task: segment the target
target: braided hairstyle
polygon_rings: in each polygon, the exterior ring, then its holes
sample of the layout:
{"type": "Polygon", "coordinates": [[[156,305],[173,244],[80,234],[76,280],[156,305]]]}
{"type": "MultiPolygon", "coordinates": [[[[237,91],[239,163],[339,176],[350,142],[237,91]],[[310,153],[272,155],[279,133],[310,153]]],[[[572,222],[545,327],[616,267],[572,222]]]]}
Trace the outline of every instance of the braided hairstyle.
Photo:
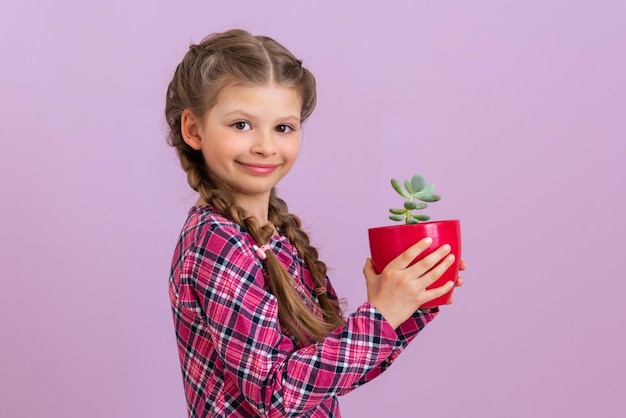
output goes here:
{"type": "MultiPolygon", "coordinates": [[[[305,121],[312,112],[316,103],[315,77],[285,48],[269,37],[252,35],[246,31],[235,29],[221,33],[210,35],[199,43],[192,45],[177,68],[167,90],[165,114],[170,131],[168,141],[177,151],[182,168],[186,172],[189,185],[209,204],[247,230],[259,246],[265,244],[273,233],[272,224],[286,235],[302,257],[312,277],[316,289],[325,289],[327,266],[318,259],[318,253],[303,230],[299,217],[289,213],[286,203],[276,195],[275,190],[271,190],[269,206],[269,225],[259,226],[254,217],[247,214],[244,209],[236,204],[233,196],[212,174],[200,150],[195,150],[184,141],[181,131],[181,114],[188,108],[200,121],[215,104],[221,90],[230,83],[239,81],[258,84],[277,83],[294,88],[302,101],[301,122],[305,121]]],[[[277,298],[279,321],[295,338],[302,345],[321,340],[337,327],[343,325],[344,321],[338,301],[324,292],[318,292],[318,298],[323,314],[323,319],[311,311],[296,291],[292,283],[293,279],[271,251],[266,251],[265,263],[269,290],[277,298]]]]}

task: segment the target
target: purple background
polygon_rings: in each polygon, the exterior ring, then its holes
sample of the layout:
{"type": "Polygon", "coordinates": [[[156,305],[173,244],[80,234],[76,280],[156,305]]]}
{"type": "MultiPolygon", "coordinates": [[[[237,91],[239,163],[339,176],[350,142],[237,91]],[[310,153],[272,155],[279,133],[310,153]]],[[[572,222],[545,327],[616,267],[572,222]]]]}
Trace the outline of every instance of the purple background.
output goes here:
{"type": "Polygon", "coordinates": [[[428,211],[435,219],[458,218],[462,221],[466,286],[455,293],[457,301],[438,317],[383,376],[341,399],[345,417],[626,417],[626,316],[623,312],[626,155],[626,7],[624,1],[408,1],[368,2],[240,1],[89,1],[50,1],[4,3],[0,12],[0,114],[1,272],[0,312],[0,417],[183,417],[186,413],[167,290],[172,249],[189,207],[195,201],[172,149],[166,145],[163,110],[166,84],[188,46],[208,33],[238,27],[273,36],[301,57],[319,80],[319,106],[306,126],[302,153],[294,170],[280,186],[280,193],[301,217],[330,267],[335,286],[352,310],[366,299],[361,267],[368,254],[367,227],[387,225],[386,209],[399,203],[387,180],[422,172],[444,197],[428,211]]]}

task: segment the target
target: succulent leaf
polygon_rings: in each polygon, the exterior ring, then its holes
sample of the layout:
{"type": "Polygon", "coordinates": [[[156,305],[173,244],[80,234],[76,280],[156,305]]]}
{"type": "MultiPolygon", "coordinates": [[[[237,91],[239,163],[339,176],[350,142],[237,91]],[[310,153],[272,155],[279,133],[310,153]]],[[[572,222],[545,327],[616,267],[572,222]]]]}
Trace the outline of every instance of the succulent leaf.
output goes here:
{"type": "Polygon", "coordinates": [[[405,217],[400,215],[389,215],[389,219],[393,220],[394,221],[404,221],[405,219],[405,217]]]}
{"type": "Polygon", "coordinates": [[[406,198],[410,198],[410,194],[405,191],[399,181],[395,179],[391,179],[391,184],[395,191],[402,196],[406,198]]]}
{"type": "Polygon", "coordinates": [[[416,194],[414,193],[418,193],[423,190],[426,185],[425,178],[421,175],[417,174],[412,177],[410,182],[411,186],[411,193],[416,194]]]}
{"type": "Polygon", "coordinates": [[[435,190],[435,186],[432,184],[425,184],[424,188],[419,192],[419,194],[424,195],[428,195],[432,194],[435,190]]]}
{"type": "Polygon", "coordinates": [[[392,208],[388,210],[393,214],[400,215],[402,215],[406,213],[406,209],[402,208],[403,209],[397,208],[392,208]]]}
{"type": "Polygon", "coordinates": [[[404,185],[407,191],[411,194],[415,193],[415,192],[412,187],[411,182],[409,180],[405,180],[404,183],[404,185]]]}
{"type": "Polygon", "coordinates": [[[418,204],[412,201],[405,201],[404,204],[404,208],[408,211],[410,211],[416,209],[417,205],[418,204]]]}
{"type": "Polygon", "coordinates": [[[420,210],[425,209],[428,205],[425,203],[416,203],[415,211],[416,210],[420,210]]]}
{"type": "Polygon", "coordinates": [[[405,223],[409,225],[417,224],[419,223],[418,221],[412,218],[410,219],[405,223]]]}
{"type": "Polygon", "coordinates": [[[411,215],[412,219],[414,219],[420,221],[428,221],[430,218],[430,216],[421,214],[413,214],[411,215]]]}
{"type": "Polygon", "coordinates": [[[424,202],[435,202],[441,199],[441,196],[440,196],[436,194],[430,194],[428,195],[417,195],[416,198],[424,202]]]}

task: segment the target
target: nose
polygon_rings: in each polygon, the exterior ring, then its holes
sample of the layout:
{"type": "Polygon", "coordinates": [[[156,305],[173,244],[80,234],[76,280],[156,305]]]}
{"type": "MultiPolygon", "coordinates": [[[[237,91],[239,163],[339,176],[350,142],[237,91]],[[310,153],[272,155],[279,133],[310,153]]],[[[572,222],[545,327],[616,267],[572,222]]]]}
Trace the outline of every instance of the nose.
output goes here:
{"type": "Polygon", "coordinates": [[[276,143],[273,132],[269,132],[260,130],[257,130],[256,134],[254,137],[253,142],[251,148],[251,152],[256,155],[263,156],[270,156],[276,153],[276,143]]]}

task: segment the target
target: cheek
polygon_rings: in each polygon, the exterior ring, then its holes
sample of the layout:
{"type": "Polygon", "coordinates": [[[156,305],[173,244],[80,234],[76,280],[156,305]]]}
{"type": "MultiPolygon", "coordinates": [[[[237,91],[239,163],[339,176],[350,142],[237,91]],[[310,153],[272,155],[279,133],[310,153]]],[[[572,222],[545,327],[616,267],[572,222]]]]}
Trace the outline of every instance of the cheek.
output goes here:
{"type": "Polygon", "coordinates": [[[212,140],[210,139],[204,141],[203,146],[203,152],[206,161],[213,160],[220,160],[235,156],[241,153],[241,149],[237,149],[238,141],[232,139],[226,135],[222,135],[217,139],[212,140]]]}
{"type": "Polygon", "coordinates": [[[214,146],[205,146],[202,150],[205,162],[209,169],[213,172],[221,171],[228,163],[233,156],[231,152],[226,147],[214,146]]]}
{"type": "Polygon", "coordinates": [[[299,138],[296,140],[290,141],[286,150],[286,155],[288,155],[291,160],[295,160],[297,157],[299,153],[300,149],[300,142],[299,138]]]}

